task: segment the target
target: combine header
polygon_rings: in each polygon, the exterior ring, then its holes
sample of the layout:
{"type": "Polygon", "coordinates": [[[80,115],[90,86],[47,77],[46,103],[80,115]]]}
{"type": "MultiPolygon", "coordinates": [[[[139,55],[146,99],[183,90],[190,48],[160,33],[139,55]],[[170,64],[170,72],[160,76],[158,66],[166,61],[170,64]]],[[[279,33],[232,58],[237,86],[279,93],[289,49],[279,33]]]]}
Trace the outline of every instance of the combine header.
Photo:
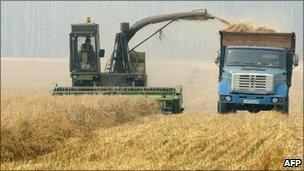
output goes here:
{"type": "Polygon", "coordinates": [[[152,98],[162,102],[163,104],[163,108],[164,112],[169,113],[178,113],[182,112],[183,108],[182,107],[182,90],[181,86],[176,87],[178,88],[164,87],[57,87],[57,85],[54,89],[53,95],[73,95],[92,94],[115,95],[144,95],[144,96],[152,98]]]}
{"type": "Polygon", "coordinates": [[[135,23],[135,24],[129,27],[129,23],[121,23],[121,31],[116,34],[114,49],[110,58],[106,65],[105,73],[101,73],[100,66],[100,57],[104,57],[104,50],[100,49],[99,28],[98,24],[90,22],[90,18],[87,19],[87,23],[75,24],[71,24],[70,43],[70,75],[72,79],[72,87],[60,87],[56,86],[53,91],[53,95],[101,94],[110,95],[118,94],[121,95],[142,95],[156,99],[163,103],[163,108],[166,113],[180,113],[183,111],[182,102],[182,87],[178,86],[177,88],[165,87],[147,87],[146,63],[145,54],[144,52],[135,51],[135,49],[156,34],[173,22],[179,20],[201,20],[214,19],[215,17],[207,13],[206,9],[201,11],[197,11],[177,13],[148,17],[135,23]],[[129,50],[128,43],[136,33],[137,31],[150,24],[161,23],[159,22],[169,21],[166,24],[140,43],[129,50]]]}

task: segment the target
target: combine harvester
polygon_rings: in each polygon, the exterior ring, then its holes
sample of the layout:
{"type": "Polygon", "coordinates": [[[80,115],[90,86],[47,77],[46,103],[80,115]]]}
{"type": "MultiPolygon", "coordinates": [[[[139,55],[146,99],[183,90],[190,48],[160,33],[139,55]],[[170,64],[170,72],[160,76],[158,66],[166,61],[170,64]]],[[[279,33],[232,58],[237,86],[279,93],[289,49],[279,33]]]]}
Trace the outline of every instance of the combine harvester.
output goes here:
{"type": "Polygon", "coordinates": [[[203,20],[214,19],[215,17],[207,13],[207,10],[200,11],[184,12],[164,15],[159,15],[151,17],[148,17],[137,22],[129,28],[129,23],[121,23],[121,32],[117,33],[116,35],[114,47],[110,60],[107,62],[105,72],[101,74],[100,67],[100,57],[104,57],[104,50],[100,49],[99,34],[99,25],[91,22],[89,17],[87,23],[75,24],[71,24],[70,43],[70,75],[72,79],[72,87],[59,87],[56,85],[53,91],[53,95],[65,95],[88,94],[102,94],[111,95],[115,94],[128,95],[143,95],[161,101],[163,104],[163,110],[167,113],[180,113],[183,111],[182,102],[182,87],[178,86],[177,88],[167,87],[147,87],[146,62],[144,52],[137,52],[135,49],[173,22],[179,20],[203,20]],[[129,50],[128,43],[137,32],[144,27],[150,24],[161,23],[159,22],[169,21],[164,26],[135,46],[129,50]]]}

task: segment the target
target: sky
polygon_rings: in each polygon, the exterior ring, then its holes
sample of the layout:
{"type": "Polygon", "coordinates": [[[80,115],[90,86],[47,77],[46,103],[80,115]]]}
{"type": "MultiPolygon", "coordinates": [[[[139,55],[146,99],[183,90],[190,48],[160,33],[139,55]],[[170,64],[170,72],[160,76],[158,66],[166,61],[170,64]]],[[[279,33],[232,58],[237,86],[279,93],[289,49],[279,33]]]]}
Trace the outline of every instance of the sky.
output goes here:
{"type": "MultiPolygon", "coordinates": [[[[186,12],[198,9],[207,9],[210,14],[217,16],[232,22],[246,21],[256,25],[264,25],[275,28],[282,32],[296,32],[296,53],[303,59],[303,1],[297,1],[214,1],[124,1],[58,1],[54,2],[48,1],[28,2],[16,1],[12,2],[6,1],[1,1],[1,57],[24,57],[47,58],[69,58],[69,42],[70,24],[84,22],[86,17],[90,16],[92,21],[99,24],[101,48],[105,48],[105,55],[107,59],[110,56],[113,49],[115,35],[120,29],[120,22],[129,22],[131,26],[137,21],[149,16],[179,12],[186,12]]],[[[203,59],[213,59],[219,47],[219,30],[223,29],[227,26],[219,21],[211,20],[206,21],[183,21],[175,22],[166,28],[163,32],[163,37],[161,41],[158,36],[155,36],[136,50],[146,52],[146,58],[162,59],[166,58],[171,59],[185,58],[198,60],[203,59]]],[[[149,25],[138,32],[129,44],[130,49],[166,23],[160,23],[153,25],[149,25]]]]}

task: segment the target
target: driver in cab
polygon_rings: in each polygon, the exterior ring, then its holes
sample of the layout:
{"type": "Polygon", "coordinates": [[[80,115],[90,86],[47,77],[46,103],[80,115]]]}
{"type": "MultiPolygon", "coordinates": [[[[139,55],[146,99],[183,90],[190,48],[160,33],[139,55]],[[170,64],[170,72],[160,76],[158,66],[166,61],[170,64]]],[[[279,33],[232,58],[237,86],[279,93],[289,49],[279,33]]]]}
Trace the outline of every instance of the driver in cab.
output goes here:
{"type": "Polygon", "coordinates": [[[90,38],[86,38],[85,43],[84,42],[81,46],[80,53],[80,68],[83,69],[91,69],[92,65],[93,65],[94,57],[94,49],[92,45],[91,44],[91,40],[90,38]]]}

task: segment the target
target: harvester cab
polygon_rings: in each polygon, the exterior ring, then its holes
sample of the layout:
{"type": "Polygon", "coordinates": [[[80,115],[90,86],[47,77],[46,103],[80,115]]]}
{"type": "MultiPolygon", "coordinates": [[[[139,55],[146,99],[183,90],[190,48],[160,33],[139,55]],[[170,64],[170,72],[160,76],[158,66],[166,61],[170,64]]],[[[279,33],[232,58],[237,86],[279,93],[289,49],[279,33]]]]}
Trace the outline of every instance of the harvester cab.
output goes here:
{"type": "MultiPolygon", "coordinates": [[[[71,25],[70,42],[70,70],[72,81],[72,86],[147,86],[147,81],[145,59],[145,53],[143,52],[131,51],[126,54],[127,56],[112,57],[108,62],[107,65],[108,67],[111,61],[112,64],[115,57],[116,62],[113,70],[109,70],[109,67],[107,72],[101,73],[100,58],[104,56],[104,49],[100,49],[99,30],[99,25],[90,21],[92,20],[88,17],[86,23],[74,24],[71,25]]],[[[124,53],[120,50],[116,50],[119,52],[112,52],[115,53],[124,53]]],[[[116,38],[115,42],[121,41],[116,38]]],[[[125,47],[125,44],[121,46],[125,47]]],[[[121,48],[120,46],[115,48],[121,48]]]]}
{"type": "Polygon", "coordinates": [[[183,111],[182,102],[182,89],[180,85],[175,88],[169,87],[147,87],[146,62],[145,53],[136,51],[134,50],[139,46],[173,22],[179,20],[203,20],[214,19],[215,17],[206,12],[208,11],[206,10],[199,11],[185,12],[154,16],[145,18],[137,22],[131,26],[125,22],[121,23],[121,31],[116,34],[114,48],[109,61],[106,64],[106,68],[105,72],[101,72],[100,67],[100,57],[104,57],[104,50],[100,49],[99,38],[99,31],[98,24],[92,23],[89,17],[86,23],[71,25],[72,30],[70,34],[70,70],[72,81],[72,87],[60,87],[56,86],[53,91],[53,95],[82,94],[105,94],[110,95],[114,94],[129,95],[143,95],[147,97],[153,98],[163,103],[163,110],[167,113],[180,113],[183,111]],[[163,22],[168,21],[164,26],[159,29],[154,33],[132,48],[129,48],[128,43],[136,33],[147,25],[163,22]]]}
{"type": "Polygon", "coordinates": [[[99,38],[99,28],[98,24],[91,22],[89,17],[86,23],[74,24],[71,25],[70,42],[70,70],[72,81],[72,86],[81,86],[100,85],[99,81],[100,77],[100,57],[104,57],[104,50],[100,49],[99,38]]]}

